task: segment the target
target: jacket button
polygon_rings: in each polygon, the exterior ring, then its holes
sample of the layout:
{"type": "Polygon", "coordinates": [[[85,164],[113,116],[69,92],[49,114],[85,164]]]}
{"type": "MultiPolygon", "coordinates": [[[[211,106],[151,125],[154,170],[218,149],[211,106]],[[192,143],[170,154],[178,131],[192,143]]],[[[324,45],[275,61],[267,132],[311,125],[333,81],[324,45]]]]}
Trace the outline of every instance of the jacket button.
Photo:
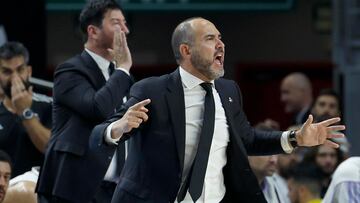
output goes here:
{"type": "Polygon", "coordinates": [[[111,160],[112,158],[112,156],[108,156],[108,159],[111,160]]]}

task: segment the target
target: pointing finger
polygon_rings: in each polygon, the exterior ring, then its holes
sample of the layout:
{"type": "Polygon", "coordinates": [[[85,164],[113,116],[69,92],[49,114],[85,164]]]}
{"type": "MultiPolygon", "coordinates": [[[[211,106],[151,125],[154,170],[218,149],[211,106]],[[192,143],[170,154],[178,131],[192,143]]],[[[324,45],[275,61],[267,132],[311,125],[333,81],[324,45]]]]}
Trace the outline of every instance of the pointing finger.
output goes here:
{"type": "Polygon", "coordinates": [[[321,125],[328,126],[336,123],[340,121],[341,119],[338,117],[334,118],[333,118],[320,122],[319,124],[321,125]]]}
{"type": "Polygon", "coordinates": [[[144,106],[148,105],[151,101],[150,99],[146,99],[144,100],[139,102],[130,107],[129,109],[134,110],[141,110],[144,106]]]}

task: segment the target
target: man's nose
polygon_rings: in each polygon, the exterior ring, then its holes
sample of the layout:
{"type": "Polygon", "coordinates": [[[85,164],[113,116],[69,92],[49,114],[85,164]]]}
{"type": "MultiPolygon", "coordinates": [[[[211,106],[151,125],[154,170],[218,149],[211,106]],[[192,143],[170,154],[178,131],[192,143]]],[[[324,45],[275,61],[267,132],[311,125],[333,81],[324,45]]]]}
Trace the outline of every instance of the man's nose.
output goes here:
{"type": "Polygon", "coordinates": [[[121,27],[122,31],[126,34],[129,34],[130,32],[130,31],[127,26],[127,25],[123,23],[122,25],[121,23],[121,27]]]}

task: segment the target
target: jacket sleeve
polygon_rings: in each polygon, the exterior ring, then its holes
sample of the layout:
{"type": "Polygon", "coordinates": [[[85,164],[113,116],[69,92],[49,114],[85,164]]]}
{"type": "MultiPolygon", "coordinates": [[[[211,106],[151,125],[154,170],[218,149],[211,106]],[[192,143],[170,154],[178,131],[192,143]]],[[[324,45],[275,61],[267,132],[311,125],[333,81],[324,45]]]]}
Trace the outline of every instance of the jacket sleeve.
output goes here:
{"type": "MultiPolygon", "coordinates": [[[[145,99],[146,99],[142,93],[143,92],[140,84],[136,82],[132,87],[130,91],[130,98],[126,103],[122,105],[121,109],[112,116],[109,119],[102,123],[96,126],[95,127],[92,132],[89,140],[89,144],[91,149],[96,149],[100,147],[107,146],[108,146],[104,138],[107,128],[110,124],[122,118],[128,109],[135,104],[145,99]]],[[[135,129],[134,129],[128,133],[124,134],[120,140],[119,139],[119,143],[123,142],[138,132],[138,130],[142,128],[144,124],[142,124],[139,128],[135,129]]]]}
{"type": "Polygon", "coordinates": [[[90,82],[87,76],[74,68],[74,71],[64,71],[55,75],[54,82],[54,97],[56,102],[60,103],[75,112],[76,112],[86,119],[96,121],[102,121],[114,113],[116,106],[122,101],[123,97],[127,94],[132,82],[131,78],[125,73],[121,71],[115,71],[113,75],[109,79],[104,86],[97,90],[94,87],[90,82]]]}
{"type": "Polygon", "coordinates": [[[236,133],[240,134],[248,155],[268,155],[273,154],[284,153],[284,152],[281,146],[281,136],[282,132],[276,131],[262,131],[254,129],[250,124],[243,110],[243,106],[242,97],[240,89],[234,81],[239,99],[240,111],[235,116],[236,128],[238,132],[236,133]]]}

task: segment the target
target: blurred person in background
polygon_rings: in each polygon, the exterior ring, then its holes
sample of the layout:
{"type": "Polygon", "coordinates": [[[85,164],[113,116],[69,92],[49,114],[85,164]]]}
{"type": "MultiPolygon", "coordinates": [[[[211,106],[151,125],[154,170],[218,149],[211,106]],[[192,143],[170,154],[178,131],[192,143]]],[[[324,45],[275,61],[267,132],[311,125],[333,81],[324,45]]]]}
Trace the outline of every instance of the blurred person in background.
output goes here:
{"type": "Polygon", "coordinates": [[[281,100],[285,106],[285,112],[293,114],[294,116],[292,123],[298,125],[304,123],[308,117],[310,113],[311,107],[313,100],[312,91],[312,87],[310,79],[304,74],[299,72],[295,72],[288,75],[282,80],[281,87],[281,100]]]}
{"type": "Polygon", "coordinates": [[[336,169],[332,178],[332,181],[327,191],[323,200],[323,203],[360,203],[360,157],[351,157],[339,165],[337,169],[336,169]]]}
{"type": "Polygon", "coordinates": [[[289,196],[291,203],[321,203],[321,196],[320,198],[321,188],[320,183],[321,177],[321,173],[318,168],[318,167],[312,164],[301,163],[295,166],[292,171],[290,175],[288,180],[289,196]]]}
{"type": "Polygon", "coordinates": [[[33,167],[31,170],[25,173],[15,177],[11,179],[9,185],[6,197],[4,201],[4,203],[36,203],[37,201],[37,194],[35,193],[35,189],[39,173],[39,171],[40,167],[33,167]]]}
{"type": "MultiPolygon", "coordinates": [[[[330,89],[323,89],[316,98],[312,107],[312,108],[311,112],[314,117],[315,122],[320,122],[329,118],[336,117],[341,117],[341,101],[339,96],[334,90],[330,89]]],[[[344,138],[334,138],[333,140],[339,144],[340,144],[340,149],[343,153],[344,157],[345,158],[349,157],[350,145],[346,137],[342,137],[344,138]]]]}
{"type": "Polygon", "coordinates": [[[12,171],[12,167],[11,160],[8,154],[4,151],[0,150],[0,203],[3,203],[3,201],[6,196],[12,171]]]}
{"type": "Polygon", "coordinates": [[[314,117],[314,120],[318,122],[325,120],[332,117],[339,117],[341,116],[341,112],[340,108],[341,104],[340,99],[338,95],[334,90],[330,89],[323,89],[316,98],[312,107],[311,112],[314,117]]]}
{"type": "Polygon", "coordinates": [[[0,148],[7,152],[11,157],[13,164],[13,175],[16,176],[29,170],[34,166],[40,166],[43,162],[45,149],[49,140],[52,118],[52,99],[42,94],[34,93],[32,87],[29,82],[32,72],[32,68],[29,64],[29,53],[25,46],[19,42],[6,42],[0,49],[0,83],[5,95],[4,101],[0,104],[0,148]]]}
{"type": "Polygon", "coordinates": [[[327,146],[321,145],[322,146],[317,146],[312,148],[305,154],[304,158],[304,162],[308,164],[315,164],[320,169],[323,174],[323,178],[321,182],[321,197],[323,197],[324,196],[331,181],[331,177],[337,167],[344,159],[342,151],[338,148],[332,148],[327,146]]]}
{"type": "Polygon", "coordinates": [[[280,186],[278,180],[274,175],[276,171],[277,159],[278,155],[272,155],[268,156],[248,156],[250,166],[252,169],[256,177],[264,195],[267,202],[276,203],[285,203],[290,202],[288,198],[288,189],[284,190],[283,186],[280,186]]]}
{"type": "Polygon", "coordinates": [[[133,82],[129,72],[132,65],[131,55],[127,43],[126,36],[129,32],[121,7],[115,0],[89,0],[82,10],[79,18],[81,31],[84,35],[85,43],[83,52],[59,65],[55,70],[54,79],[54,120],[51,139],[47,151],[45,161],[41,169],[37,186],[38,197],[40,202],[60,202],[85,203],[92,202],[101,203],[110,202],[125,160],[125,143],[119,144],[111,138],[110,134],[104,135],[103,139],[107,145],[94,150],[89,149],[89,136],[94,126],[104,121],[115,112],[115,109],[121,106],[133,82]]]}

